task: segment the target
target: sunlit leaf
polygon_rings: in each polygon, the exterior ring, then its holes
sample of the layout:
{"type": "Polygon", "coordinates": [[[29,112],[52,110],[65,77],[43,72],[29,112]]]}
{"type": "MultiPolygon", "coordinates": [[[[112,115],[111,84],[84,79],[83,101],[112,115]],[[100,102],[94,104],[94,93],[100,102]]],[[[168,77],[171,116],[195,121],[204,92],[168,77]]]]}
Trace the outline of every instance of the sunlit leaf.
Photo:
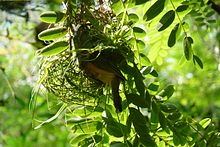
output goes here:
{"type": "Polygon", "coordinates": [[[151,63],[150,59],[145,55],[146,54],[141,53],[138,55],[142,58],[140,59],[144,59],[142,61],[147,64],[144,65],[147,65],[151,63]]]}
{"type": "Polygon", "coordinates": [[[77,116],[79,117],[72,117],[71,119],[67,120],[67,122],[68,124],[73,123],[77,123],[86,122],[92,119],[90,118],[84,118],[77,116]]]}
{"type": "Polygon", "coordinates": [[[58,115],[59,117],[61,113],[66,109],[67,105],[64,103],[60,108],[55,115],[48,119],[44,121],[39,125],[34,128],[34,129],[38,129],[42,127],[42,126],[51,122],[57,118],[58,118],[58,115]]]}
{"type": "Polygon", "coordinates": [[[147,66],[143,67],[143,69],[141,71],[143,75],[146,75],[150,73],[154,70],[153,66],[147,66]]]}
{"type": "Polygon", "coordinates": [[[142,28],[138,27],[133,27],[133,29],[135,36],[139,38],[144,37],[145,37],[146,33],[142,28]]]}
{"type": "Polygon", "coordinates": [[[164,141],[160,141],[158,145],[160,147],[166,147],[166,145],[164,141]]]}
{"type": "Polygon", "coordinates": [[[39,53],[43,55],[44,56],[49,56],[58,54],[65,50],[69,47],[69,43],[65,41],[59,41],[55,42],[39,50],[39,53]]]}
{"type": "Polygon", "coordinates": [[[129,20],[133,21],[134,23],[138,22],[139,18],[138,15],[134,14],[135,13],[130,13],[128,16],[129,20]]]}
{"type": "Polygon", "coordinates": [[[137,46],[140,50],[144,50],[145,48],[145,43],[141,40],[136,40],[137,46]]]}
{"type": "Polygon", "coordinates": [[[169,11],[164,15],[163,16],[160,20],[159,22],[159,26],[158,31],[163,31],[164,30],[171,25],[175,18],[175,11],[171,10],[169,11]]]}
{"type": "Polygon", "coordinates": [[[121,0],[117,0],[113,2],[115,3],[112,4],[112,8],[114,11],[116,15],[118,15],[123,11],[122,7],[123,9],[123,4],[121,0]]]}
{"type": "Polygon", "coordinates": [[[198,123],[205,129],[211,122],[211,119],[210,118],[206,118],[202,120],[198,123]]]}
{"type": "Polygon", "coordinates": [[[60,27],[58,28],[52,28],[42,31],[38,36],[39,39],[42,40],[48,40],[48,41],[52,40],[56,40],[56,39],[64,37],[67,33],[67,29],[64,27],[60,27]]]}
{"type": "Polygon", "coordinates": [[[144,20],[148,21],[153,19],[154,18],[162,12],[164,8],[165,0],[157,0],[147,11],[144,16],[144,20]]]}
{"type": "Polygon", "coordinates": [[[61,12],[57,11],[45,11],[47,12],[43,12],[40,16],[41,21],[48,23],[55,23],[59,22],[63,20],[65,14],[61,12]]]}
{"type": "Polygon", "coordinates": [[[84,140],[80,141],[80,146],[89,146],[94,144],[94,143],[98,144],[102,139],[102,136],[98,135],[92,135],[88,137],[83,139],[84,140]]]}
{"type": "Polygon", "coordinates": [[[78,143],[83,140],[90,135],[85,133],[83,134],[78,134],[73,137],[70,141],[71,145],[78,146],[78,143]]]}
{"type": "Polygon", "coordinates": [[[89,134],[90,133],[92,133],[99,130],[100,128],[101,130],[102,123],[99,121],[90,121],[86,122],[83,122],[75,124],[72,128],[72,131],[75,133],[85,133],[85,132],[89,134]],[[99,128],[97,127],[98,125],[99,127],[99,128]]]}

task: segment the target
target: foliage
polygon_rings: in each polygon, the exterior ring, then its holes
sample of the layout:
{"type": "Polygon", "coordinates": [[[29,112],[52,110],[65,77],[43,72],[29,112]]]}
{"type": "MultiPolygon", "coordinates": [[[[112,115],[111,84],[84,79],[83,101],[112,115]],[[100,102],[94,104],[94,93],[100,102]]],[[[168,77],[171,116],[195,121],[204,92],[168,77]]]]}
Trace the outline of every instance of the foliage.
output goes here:
{"type": "MultiPolygon", "coordinates": [[[[210,42],[204,46],[212,48],[206,51],[202,45],[204,42],[198,39],[199,32],[205,41],[210,40],[206,38],[209,35],[218,41],[217,36],[219,25],[219,16],[207,5],[207,1],[199,0],[187,1],[189,0],[168,1],[162,0],[146,1],[132,0],[128,1],[116,0],[112,1],[110,10],[108,5],[93,3],[96,1],[76,1],[66,0],[64,3],[65,9],[62,11],[50,11],[41,13],[41,20],[47,23],[52,23],[55,28],[49,28],[39,34],[39,39],[50,43],[43,48],[36,51],[41,58],[41,67],[39,84],[43,84],[47,90],[60,98],[64,103],[58,112],[54,116],[40,124],[37,128],[57,118],[60,113],[65,112],[66,123],[71,132],[71,142],[72,146],[218,146],[220,143],[219,132],[219,119],[218,114],[214,114],[213,110],[219,110],[211,107],[210,100],[205,103],[212,111],[209,113],[218,117],[207,115],[201,115],[200,113],[206,111],[201,109],[207,107],[193,106],[199,103],[204,103],[204,101],[198,102],[198,94],[201,98],[212,97],[215,101],[219,98],[218,94],[219,86],[218,82],[212,83],[215,79],[219,81],[217,68],[219,60],[219,44],[210,42]],[[127,80],[120,85],[120,94],[123,100],[123,112],[119,113],[115,112],[109,88],[88,77],[81,71],[77,61],[79,55],[78,52],[83,50],[92,53],[99,51],[108,53],[115,52],[119,52],[127,61],[118,67],[127,80]],[[184,83],[181,83],[181,78],[185,78],[187,74],[189,78],[183,79],[184,83]],[[205,79],[211,80],[207,82],[200,84],[205,79]],[[173,64],[173,60],[181,64],[173,64]],[[81,32],[86,36],[79,36],[81,32]],[[210,50],[215,46],[217,50],[210,50]],[[191,65],[199,68],[195,70],[191,65]]],[[[39,100],[35,98],[31,101],[39,100]]]]}

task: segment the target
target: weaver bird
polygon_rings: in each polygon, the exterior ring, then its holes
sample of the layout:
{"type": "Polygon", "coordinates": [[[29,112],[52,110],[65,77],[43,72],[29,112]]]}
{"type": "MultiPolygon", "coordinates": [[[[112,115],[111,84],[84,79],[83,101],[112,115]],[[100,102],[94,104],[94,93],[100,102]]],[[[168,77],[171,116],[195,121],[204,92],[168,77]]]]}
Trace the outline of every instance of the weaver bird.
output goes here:
{"type": "Polygon", "coordinates": [[[113,100],[116,111],[121,112],[122,110],[122,100],[119,94],[119,88],[120,82],[125,80],[124,76],[122,74],[118,68],[118,64],[123,61],[124,58],[119,54],[108,50],[104,50],[99,54],[98,55],[98,51],[91,54],[90,58],[91,60],[84,61],[80,61],[80,68],[90,77],[97,80],[101,81],[102,83],[110,85],[112,90],[113,100]]]}

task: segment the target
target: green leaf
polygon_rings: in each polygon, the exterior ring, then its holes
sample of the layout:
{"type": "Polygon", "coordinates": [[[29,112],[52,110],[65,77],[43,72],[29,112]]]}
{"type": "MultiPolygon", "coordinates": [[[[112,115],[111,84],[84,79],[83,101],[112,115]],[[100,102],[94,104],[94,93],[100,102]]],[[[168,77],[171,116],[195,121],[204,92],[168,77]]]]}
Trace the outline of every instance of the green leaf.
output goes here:
{"type": "Polygon", "coordinates": [[[198,123],[205,129],[211,122],[211,119],[210,118],[206,118],[202,120],[198,123]]]}
{"type": "Polygon", "coordinates": [[[179,111],[175,111],[177,112],[170,113],[167,117],[167,119],[174,121],[175,121],[179,120],[182,115],[179,111]]]}
{"type": "Polygon", "coordinates": [[[170,132],[168,130],[167,121],[163,113],[160,111],[159,114],[159,121],[162,129],[166,131],[166,132],[170,132]]]}
{"type": "Polygon", "coordinates": [[[188,9],[189,6],[187,5],[181,5],[177,7],[176,12],[182,12],[188,9]]]}
{"type": "MultiPolygon", "coordinates": [[[[129,108],[131,118],[133,123],[139,126],[145,126],[147,122],[146,119],[141,112],[134,108],[129,107],[131,108],[129,108]]],[[[148,132],[149,132],[148,128],[145,128],[145,131],[148,132]]]]}
{"type": "Polygon", "coordinates": [[[110,112],[106,110],[104,114],[103,112],[103,117],[102,117],[106,125],[106,129],[109,134],[116,137],[123,137],[121,136],[126,135],[130,133],[129,131],[131,130],[126,127],[128,126],[125,126],[125,125],[118,122],[113,118],[110,112]]]}
{"type": "Polygon", "coordinates": [[[131,131],[132,119],[130,115],[127,117],[126,125],[127,127],[127,132],[129,132],[130,134],[131,131]]]}
{"type": "Polygon", "coordinates": [[[144,135],[146,136],[140,136],[140,141],[144,146],[149,147],[157,147],[157,146],[155,142],[151,137],[149,134],[144,135]]]}
{"type": "Polygon", "coordinates": [[[169,36],[168,42],[168,46],[171,47],[173,47],[174,46],[176,42],[177,32],[179,28],[179,24],[180,23],[176,24],[174,28],[172,30],[169,36]]]}
{"type": "Polygon", "coordinates": [[[68,124],[73,123],[77,123],[86,122],[92,119],[90,118],[85,118],[77,116],[78,117],[72,117],[72,118],[67,120],[67,121],[68,124]]]}
{"type": "Polygon", "coordinates": [[[157,16],[163,11],[165,3],[165,0],[157,0],[147,11],[144,16],[143,19],[147,21],[151,20],[157,16]]]}
{"type": "Polygon", "coordinates": [[[174,104],[168,103],[164,104],[161,104],[160,107],[162,111],[168,113],[172,113],[176,111],[177,109],[177,108],[174,104]]]}
{"type": "Polygon", "coordinates": [[[144,59],[142,60],[145,64],[146,62],[146,65],[150,64],[152,62],[150,60],[145,54],[141,53],[138,55],[142,58],[140,59],[144,59]]]}
{"type": "Polygon", "coordinates": [[[123,10],[122,7],[123,9],[123,2],[120,0],[115,0],[117,1],[113,2],[111,6],[115,14],[118,16],[123,10]]]}
{"type": "Polygon", "coordinates": [[[149,1],[150,0],[135,0],[135,5],[140,5],[145,3],[149,1]]]}
{"type": "Polygon", "coordinates": [[[93,135],[91,136],[90,136],[86,138],[81,141],[80,140],[79,146],[89,146],[94,145],[95,142],[96,144],[100,142],[102,140],[102,136],[98,135],[93,135]]]}
{"type": "Polygon", "coordinates": [[[192,57],[192,47],[193,39],[190,37],[185,37],[184,40],[184,53],[186,60],[190,60],[192,57]]]}
{"type": "Polygon", "coordinates": [[[154,143],[152,139],[151,140],[151,136],[147,133],[149,133],[149,128],[148,128],[146,123],[147,123],[146,119],[141,112],[134,108],[129,108],[130,114],[130,116],[132,120],[135,130],[140,137],[140,141],[144,144],[150,144],[148,143],[152,144],[154,143]]]}
{"type": "Polygon", "coordinates": [[[42,126],[51,122],[58,118],[65,109],[66,109],[67,105],[68,104],[63,103],[63,104],[60,108],[56,113],[55,115],[48,119],[44,121],[39,125],[34,128],[34,129],[38,129],[42,127],[42,126]]]}
{"type": "Polygon", "coordinates": [[[181,134],[177,133],[178,132],[173,132],[173,141],[175,146],[182,145],[180,146],[184,146],[185,145],[187,141],[186,137],[181,134]]]}
{"type": "Polygon", "coordinates": [[[154,123],[158,123],[159,119],[158,115],[159,117],[159,108],[155,102],[156,101],[152,101],[152,107],[151,118],[151,122],[154,123]]]}
{"type": "Polygon", "coordinates": [[[55,42],[39,50],[39,53],[43,55],[44,56],[49,56],[58,54],[65,50],[69,47],[69,43],[65,41],[59,41],[55,42]]]}
{"type": "Polygon", "coordinates": [[[78,146],[78,143],[83,140],[90,135],[83,133],[85,134],[75,134],[74,136],[70,141],[71,145],[76,146],[78,146]]]}
{"type": "Polygon", "coordinates": [[[85,122],[79,123],[77,124],[72,127],[72,132],[77,133],[92,133],[99,130],[100,129],[102,128],[97,126],[102,126],[102,123],[99,121],[87,121],[89,122],[85,122]]]}
{"type": "Polygon", "coordinates": [[[149,74],[155,77],[158,77],[158,74],[156,70],[154,70],[149,74]]]}
{"type": "Polygon", "coordinates": [[[143,80],[144,79],[142,75],[136,65],[135,64],[133,68],[135,73],[134,77],[135,83],[137,90],[141,96],[144,96],[145,92],[145,86],[143,80]]]}
{"type": "Polygon", "coordinates": [[[166,147],[166,145],[164,141],[160,141],[158,145],[160,147],[166,147]]]}
{"type": "Polygon", "coordinates": [[[189,126],[188,122],[184,121],[179,121],[175,123],[174,126],[174,127],[177,133],[178,132],[182,134],[182,135],[186,135],[187,137],[188,133],[192,130],[190,130],[190,126],[189,126]]]}
{"type": "Polygon", "coordinates": [[[128,134],[128,130],[126,126],[122,124],[115,121],[111,121],[111,123],[109,120],[106,124],[106,129],[109,134],[115,137],[122,137],[124,135],[128,134]]]}
{"type": "Polygon", "coordinates": [[[145,29],[144,31],[142,28],[138,27],[133,27],[133,31],[136,37],[139,38],[147,36],[146,35],[145,29]]]}
{"type": "Polygon", "coordinates": [[[173,135],[173,141],[175,146],[178,146],[180,143],[180,138],[175,132],[173,135]]]}
{"type": "Polygon", "coordinates": [[[63,20],[63,19],[65,15],[64,13],[57,11],[45,11],[47,12],[43,12],[40,16],[41,21],[48,23],[57,23],[63,20]]]}
{"type": "Polygon", "coordinates": [[[145,43],[141,40],[136,40],[137,46],[140,50],[144,50],[145,48],[145,43]]]}
{"type": "Polygon", "coordinates": [[[118,123],[115,123],[111,124],[107,124],[106,129],[109,134],[115,137],[122,137],[123,136],[123,132],[122,132],[120,127],[116,125],[118,123]]]}
{"type": "Polygon", "coordinates": [[[143,67],[143,69],[141,71],[143,75],[146,75],[150,73],[154,70],[153,66],[147,66],[143,67]]]}
{"type": "Polygon", "coordinates": [[[137,15],[134,13],[130,13],[128,16],[129,20],[130,20],[135,23],[138,22],[139,18],[138,15],[137,15]]]}
{"type": "Polygon", "coordinates": [[[171,97],[173,94],[175,90],[174,87],[174,85],[170,85],[168,86],[163,90],[162,91],[160,94],[161,97],[167,97],[167,99],[171,97]]]}
{"type": "Polygon", "coordinates": [[[112,142],[110,145],[110,147],[127,147],[127,145],[121,142],[112,142]]]}
{"type": "Polygon", "coordinates": [[[126,97],[128,100],[128,102],[130,102],[139,107],[146,108],[150,105],[148,103],[145,98],[145,97],[135,94],[131,93],[132,94],[127,94],[126,97]]]}
{"type": "Polygon", "coordinates": [[[67,33],[67,29],[64,27],[60,27],[58,28],[52,28],[42,31],[39,35],[38,33],[38,38],[41,40],[46,40],[51,41],[49,40],[54,40],[64,37],[67,33]]]}
{"type": "Polygon", "coordinates": [[[165,14],[163,16],[160,20],[159,23],[160,21],[158,31],[163,31],[164,30],[171,25],[175,18],[175,11],[171,10],[169,11],[165,14]]]}
{"type": "Polygon", "coordinates": [[[198,64],[201,69],[203,69],[203,64],[201,60],[198,56],[194,55],[193,56],[193,61],[195,65],[195,62],[198,64]]]}
{"type": "Polygon", "coordinates": [[[159,83],[157,82],[153,83],[151,83],[148,87],[149,90],[156,92],[159,88],[159,83]]]}
{"type": "Polygon", "coordinates": [[[151,106],[152,101],[152,97],[148,91],[147,89],[146,91],[146,95],[145,93],[147,104],[147,108],[150,108],[151,106]]]}
{"type": "Polygon", "coordinates": [[[205,17],[208,18],[214,15],[215,13],[215,11],[209,11],[206,15],[205,13],[205,17]]]}
{"type": "Polygon", "coordinates": [[[139,138],[136,134],[134,141],[133,142],[133,147],[138,146],[139,146],[140,142],[139,144],[140,140],[139,138]]]}

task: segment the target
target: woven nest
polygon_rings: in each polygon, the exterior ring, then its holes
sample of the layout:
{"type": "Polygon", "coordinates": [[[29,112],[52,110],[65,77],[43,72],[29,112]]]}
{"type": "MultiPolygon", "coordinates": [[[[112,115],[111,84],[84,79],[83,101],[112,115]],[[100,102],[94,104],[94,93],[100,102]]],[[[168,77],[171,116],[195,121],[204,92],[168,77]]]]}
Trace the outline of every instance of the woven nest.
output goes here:
{"type": "Polygon", "coordinates": [[[47,75],[46,76],[42,83],[47,90],[57,96],[63,101],[67,103],[72,103],[83,104],[87,103],[92,104],[92,102],[94,105],[97,99],[96,98],[103,94],[102,86],[103,88],[103,84],[98,81],[95,80],[90,78],[83,73],[80,69],[77,61],[74,57],[70,51],[66,51],[52,59],[49,64],[49,67],[46,67],[47,70],[45,74],[45,70],[42,73],[42,77],[44,74],[47,75]]]}
{"type": "MultiPolygon", "coordinates": [[[[103,94],[103,88],[104,84],[99,81],[93,79],[84,74],[80,68],[78,60],[80,55],[77,55],[77,50],[84,49],[88,49],[91,51],[94,49],[98,49],[103,48],[99,51],[105,50],[113,47],[116,52],[120,52],[123,54],[127,54],[130,49],[126,43],[119,38],[119,41],[112,40],[113,36],[110,36],[115,34],[113,30],[107,34],[103,33],[100,29],[93,25],[87,20],[82,19],[86,12],[82,11],[81,14],[76,16],[77,20],[76,24],[81,24],[81,26],[75,34],[74,39],[74,49],[69,49],[65,51],[60,54],[46,60],[43,65],[41,69],[43,69],[41,74],[44,78],[42,83],[47,90],[51,92],[57,96],[63,101],[69,103],[86,104],[84,103],[91,104],[97,104],[99,96],[103,94]],[[82,20],[78,20],[78,16],[82,20]]],[[[105,19],[99,17],[94,19],[99,23],[102,29],[106,24],[105,19]]],[[[85,58],[83,54],[81,58],[85,58]]]]}

